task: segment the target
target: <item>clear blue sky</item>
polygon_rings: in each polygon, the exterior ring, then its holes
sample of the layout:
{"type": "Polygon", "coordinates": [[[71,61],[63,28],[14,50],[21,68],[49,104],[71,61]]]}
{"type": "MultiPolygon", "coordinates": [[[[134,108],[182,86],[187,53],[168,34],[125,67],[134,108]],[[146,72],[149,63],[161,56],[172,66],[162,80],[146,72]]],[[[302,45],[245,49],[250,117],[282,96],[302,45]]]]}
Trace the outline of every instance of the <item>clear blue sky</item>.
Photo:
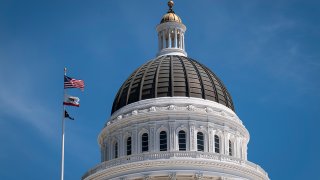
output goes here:
{"type": "MultiPolygon", "coordinates": [[[[118,89],[131,72],[145,62],[155,57],[157,46],[156,26],[167,9],[166,0],[141,0],[137,1],[121,0],[74,1],[66,0],[56,0],[52,1],[36,0],[21,1],[15,0],[0,0],[0,179],[7,180],[28,179],[32,180],[59,179],[60,172],[61,122],[63,86],[63,66],[68,67],[68,75],[85,80],[87,86],[83,94],[78,90],[70,90],[70,94],[80,96],[81,108],[69,108],[69,114],[77,120],[66,122],[66,145],[65,174],[66,180],[79,179],[90,168],[99,163],[100,157],[97,136],[110,114],[113,99],[118,89]]],[[[222,80],[233,97],[237,113],[251,134],[248,153],[249,160],[260,165],[268,172],[271,179],[319,179],[320,143],[319,129],[320,125],[320,0],[279,0],[275,1],[253,0],[216,0],[188,1],[176,0],[174,9],[188,28],[185,41],[188,54],[213,70],[222,80]]]]}

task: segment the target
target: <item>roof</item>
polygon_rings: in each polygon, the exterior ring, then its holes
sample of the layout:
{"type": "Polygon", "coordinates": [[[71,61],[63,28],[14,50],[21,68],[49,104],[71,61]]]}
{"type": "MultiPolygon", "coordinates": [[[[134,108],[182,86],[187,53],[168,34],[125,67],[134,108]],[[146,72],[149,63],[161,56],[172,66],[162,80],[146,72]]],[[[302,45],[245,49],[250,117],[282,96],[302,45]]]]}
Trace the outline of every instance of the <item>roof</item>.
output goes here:
{"type": "Polygon", "coordinates": [[[119,109],[127,105],[141,100],[162,97],[171,97],[176,96],[200,98],[210,100],[224,105],[234,111],[234,105],[231,96],[219,78],[209,69],[195,60],[184,56],[173,56],[162,56],[152,60],[144,64],[134,71],[123,84],[120,88],[114,100],[111,114],[112,114],[119,109]]]}

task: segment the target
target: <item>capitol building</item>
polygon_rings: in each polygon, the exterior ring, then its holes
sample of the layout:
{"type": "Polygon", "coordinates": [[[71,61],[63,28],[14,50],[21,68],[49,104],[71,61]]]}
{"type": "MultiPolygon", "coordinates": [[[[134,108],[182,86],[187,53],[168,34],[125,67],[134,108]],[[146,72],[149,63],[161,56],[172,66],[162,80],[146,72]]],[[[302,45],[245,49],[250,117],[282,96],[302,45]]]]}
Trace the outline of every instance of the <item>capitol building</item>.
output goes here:
{"type": "Polygon", "coordinates": [[[142,65],[131,74],[119,89],[114,99],[110,117],[98,137],[101,154],[101,163],[86,172],[83,176],[82,180],[225,180],[269,180],[268,174],[258,165],[247,160],[247,148],[250,138],[249,132],[236,114],[234,103],[230,94],[220,78],[200,61],[190,58],[187,53],[185,47],[187,40],[186,34],[187,29],[182,20],[173,10],[174,1],[168,1],[169,10],[162,18],[156,29],[158,38],[158,52],[156,57],[142,65]]]}

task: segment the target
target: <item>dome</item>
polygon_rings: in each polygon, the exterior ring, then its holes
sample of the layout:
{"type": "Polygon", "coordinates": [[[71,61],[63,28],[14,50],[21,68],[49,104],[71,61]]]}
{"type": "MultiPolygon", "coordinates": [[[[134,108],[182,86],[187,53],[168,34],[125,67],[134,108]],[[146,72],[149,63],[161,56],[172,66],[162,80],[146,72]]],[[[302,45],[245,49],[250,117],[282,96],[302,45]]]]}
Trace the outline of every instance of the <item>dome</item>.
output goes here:
{"type": "Polygon", "coordinates": [[[163,16],[161,20],[160,24],[167,22],[175,22],[182,23],[182,21],[180,17],[173,12],[169,12],[163,16]]]}
{"type": "Polygon", "coordinates": [[[162,18],[160,24],[168,22],[175,22],[182,23],[181,18],[177,15],[175,13],[172,8],[174,4],[173,0],[168,2],[169,10],[162,18]]]}
{"type": "Polygon", "coordinates": [[[144,64],[134,71],[124,83],[119,90],[114,100],[112,110],[112,114],[119,109],[127,105],[141,100],[162,97],[173,97],[173,96],[201,98],[219,103],[233,110],[234,112],[234,106],[230,95],[226,88],[217,76],[209,69],[195,60],[187,57],[174,55],[167,55],[158,57],[144,64]]]}

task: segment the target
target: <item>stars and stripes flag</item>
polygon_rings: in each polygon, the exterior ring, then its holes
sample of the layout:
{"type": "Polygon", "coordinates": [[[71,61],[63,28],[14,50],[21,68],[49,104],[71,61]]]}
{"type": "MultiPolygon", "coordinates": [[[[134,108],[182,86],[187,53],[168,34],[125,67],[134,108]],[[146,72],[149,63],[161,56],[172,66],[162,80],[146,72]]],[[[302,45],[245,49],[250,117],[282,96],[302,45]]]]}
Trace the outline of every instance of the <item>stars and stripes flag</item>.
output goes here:
{"type": "Polygon", "coordinates": [[[80,106],[79,102],[81,100],[77,97],[68,95],[65,95],[63,104],[69,106],[74,106],[78,107],[80,106]]]}
{"type": "Polygon", "coordinates": [[[64,89],[71,88],[78,88],[82,90],[83,92],[84,88],[85,85],[83,80],[79,80],[66,76],[64,76],[64,89]]]}

